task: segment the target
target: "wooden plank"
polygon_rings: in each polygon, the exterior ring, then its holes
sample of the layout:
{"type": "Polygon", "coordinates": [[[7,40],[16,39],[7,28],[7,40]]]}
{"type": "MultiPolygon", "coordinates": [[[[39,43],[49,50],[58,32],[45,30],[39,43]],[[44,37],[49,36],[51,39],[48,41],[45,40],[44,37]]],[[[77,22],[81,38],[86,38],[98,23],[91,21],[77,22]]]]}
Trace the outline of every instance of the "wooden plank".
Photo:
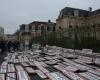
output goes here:
{"type": "Polygon", "coordinates": [[[24,59],[24,62],[29,62],[28,58],[26,56],[24,59]]]}
{"type": "Polygon", "coordinates": [[[57,61],[55,60],[50,60],[45,62],[48,64],[53,65],[57,63],[57,61]]]}
{"type": "Polygon", "coordinates": [[[6,80],[17,80],[15,79],[10,77],[6,77],[6,80]]]}
{"type": "Polygon", "coordinates": [[[15,73],[7,73],[6,80],[16,80],[16,76],[15,73]]]}
{"type": "Polygon", "coordinates": [[[15,59],[15,55],[12,55],[12,58],[15,59]]]}
{"type": "Polygon", "coordinates": [[[5,74],[0,74],[0,80],[5,80],[5,74]]]}
{"type": "Polygon", "coordinates": [[[34,67],[35,66],[34,62],[27,62],[30,64],[28,65],[34,67]]]}
{"type": "Polygon", "coordinates": [[[0,73],[6,73],[7,71],[7,65],[1,65],[0,69],[0,73]]]}
{"type": "Polygon", "coordinates": [[[19,59],[21,63],[25,61],[23,60],[25,59],[21,58],[19,59]]]}
{"type": "Polygon", "coordinates": [[[65,67],[58,65],[54,65],[54,69],[55,68],[60,71],[61,70],[66,70],[65,67]]]}
{"type": "Polygon", "coordinates": [[[29,59],[29,61],[34,61],[34,59],[29,59]]]}
{"type": "Polygon", "coordinates": [[[6,65],[6,67],[8,63],[9,62],[5,61],[0,65],[6,65]]]}
{"type": "Polygon", "coordinates": [[[50,72],[48,70],[41,65],[38,61],[34,61],[35,65],[43,72],[46,73],[50,72]]]}
{"type": "Polygon", "coordinates": [[[94,74],[100,77],[100,71],[96,70],[88,70],[89,72],[94,74]]]}
{"type": "Polygon", "coordinates": [[[71,79],[74,80],[86,80],[76,74],[72,72],[67,70],[68,71],[64,70],[62,72],[71,79]]]}
{"type": "Polygon", "coordinates": [[[61,79],[59,80],[69,80],[69,79],[61,74],[62,73],[57,72],[53,72],[52,74],[57,80],[61,79]]]}
{"type": "Polygon", "coordinates": [[[45,59],[49,60],[53,59],[50,57],[45,57],[45,59]]]}
{"type": "Polygon", "coordinates": [[[67,70],[58,65],[55,65],[54,67],[59,70],[65,75],[71,79],[74,80],[86,80],[80,77],[76,74],[72,72],[69,70],[67,70]]]}
{"type": "Polygon", "coordinates": [[[45,59],[44,58],[40,58],[40,60],[44,61],[45,59]]]}
{"type": "Polygon", "coordinates": [[[91,54],[92,54],[92,51],[94,50],[90,49],[82,49],[82,53],[91,54]]]}
{"type": "Polygon", "coordinates": [[[68,64],[77,68],[81,70],[90,70],[94,68],[91,68],[85,65],[81,64],[75,62],[64,58],[64,60],[66,63],[67,64],[68,64]]]}
{"type": "Polygon", "coordinates": [[[69,80],[69,79],[61,74],[62,73],[57,72],[53,72],[51,73],[46,73],[46,75],[47,75],[49,79],[54,80],[69,80]]]}
{"type": "Polygon", "coordinates": [[[29,66],[28,63],[21,63],[24,67],[28,67],[29,66]]]}
{"type": "Polygon", "coordinates": [[[92,58],[83,56],[78,56],[78,58],[81,62],[86,63],[92,63],[92,58]]]}
{"type": "Polygon", "coordinates": [[[30,80],[30,79],[27,73],[23,68],[24,67],[18,65],[16,66],[17,72],[18,77],[17,75],[18,79],[19,80],[30,80]]]}
{"type": "Polygon", "coordinates": [[[39,67],[40,70],[45,73],[46,73],[50,72],[45,68],[41,66],[42,67],[39,67]]]}
{"type": "Polygon", "coordinates": [[[96,58],[95,63],[100,65],[100,58],[96,58]]]}
{"type": "Polygon", "coordinates": [[[30,67],[27,67],[25,68],[28,73],[30,74],[34,74],[35,72],[35,70],[34,69],[30,67]]]}
{"type": "Polygon", "coordinates": [[[34,63],[37,67],[42,66],[38,61],[34,61],[34,63]]]}
{"type": "Polygon", "coordinates": [[[72,66],[67,66],[66,69],[74,72],[78,70],[78,69],[72,66]]]}
{"type": "Polygon", "coordinates": [[[83,73],[79,73],[80,75],[90,80],[99,80],[100,78],[100,77],[97,76],[91,73],[87,72],[83,73]]]}
{"type": "Polygon", "coordinates": [[[48,67],[48,65],[47,64],[43,62],[38,62],[44,67],[48,67]]]}
{"type": "Polygon", "coordinates": [[[19,59],[14,59],[13,63],[14,62],[15,63],[19,63],[19,59]]]}
{"type": "Polygon", "coordinates": [[[54,76],[53,77],[50,73],[46,73],[47,77],[51,80],[56,80],[54,76]]]}
{"type": "Polygon", "coordinates": [[[39,70],[35,70],[35,71],[41,78],[46,79],[47,77],[43,72],[39,70]]]}
{"type": "Polygon", "coordinates": [[[15,72],[15,69],[14,64],[8,64],[8,66],[7,70],[8,68],[7,72],[15,72]]]}
{"type": "Polygon", "coordinates": [[[18,72],[19,71],[23,71],[24,70],[22,66],[21,65],[17,65],[15,66],[18,72]]]}

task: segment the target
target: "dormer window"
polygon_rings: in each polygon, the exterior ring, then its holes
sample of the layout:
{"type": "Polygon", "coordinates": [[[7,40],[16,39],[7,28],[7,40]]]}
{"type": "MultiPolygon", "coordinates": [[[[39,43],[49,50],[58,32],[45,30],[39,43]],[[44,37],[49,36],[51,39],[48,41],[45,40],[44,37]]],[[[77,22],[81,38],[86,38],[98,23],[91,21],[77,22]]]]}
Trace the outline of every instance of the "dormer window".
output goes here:
{"type": "Polygon", "coordinates": [[[74,10],[74,16],[79,16],[79,14],[78,10],[74,10]]]}
{"type": "Polygon", "coordinates": [[[63,16],[63,12],[61,11],[60,13],[60,17],[62,17],[63,16]]]}
{"type": "Polygon", "coordinates": [[[71,14],[71,12],[68,12],[69,17],[71,14]]]}

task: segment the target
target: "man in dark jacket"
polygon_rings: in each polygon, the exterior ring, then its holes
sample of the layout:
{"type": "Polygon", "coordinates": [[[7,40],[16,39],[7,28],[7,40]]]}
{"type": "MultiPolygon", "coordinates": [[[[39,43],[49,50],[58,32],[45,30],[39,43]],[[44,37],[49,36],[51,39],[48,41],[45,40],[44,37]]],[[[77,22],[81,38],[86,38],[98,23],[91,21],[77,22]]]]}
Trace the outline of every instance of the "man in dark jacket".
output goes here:
{"type": "Polygon", "coordinates": [[[0,44],[1,53],[3,54],[5,50],[5,43],[3,39],[1,39],[0,44]]]}
{"type": "Polygon", "coordinates": [[[7,45],[8,51],[9,53],[11,51],[12,43],[11,41],[8,41],[7,45]]]}

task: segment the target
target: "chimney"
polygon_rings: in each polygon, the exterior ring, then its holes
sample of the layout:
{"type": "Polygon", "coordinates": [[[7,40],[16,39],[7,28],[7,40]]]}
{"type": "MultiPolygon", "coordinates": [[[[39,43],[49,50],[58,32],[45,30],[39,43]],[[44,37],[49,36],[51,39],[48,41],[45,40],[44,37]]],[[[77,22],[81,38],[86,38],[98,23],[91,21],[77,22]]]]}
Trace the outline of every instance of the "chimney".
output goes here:
{"type": "Polygon", "coordinates": [[[89,12],[92,12],[92,7],[89,7],[89,12]]]}

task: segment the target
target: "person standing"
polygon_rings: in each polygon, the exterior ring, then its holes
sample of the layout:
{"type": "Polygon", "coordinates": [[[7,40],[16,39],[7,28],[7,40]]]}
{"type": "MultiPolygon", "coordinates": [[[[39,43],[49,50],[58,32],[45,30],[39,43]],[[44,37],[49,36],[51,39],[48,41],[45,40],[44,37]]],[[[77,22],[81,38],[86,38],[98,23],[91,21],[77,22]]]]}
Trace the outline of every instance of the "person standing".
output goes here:
{"type": "Polygon", "coordinates": [[[11,52],[12,42],[10,41],[8,41],[7,46],[8,52],[11,52]]]}
{"type": "Polygon", "coordinates": [[[5,43],[3,39],[1,39],[0,43],[1,53],[3,54],[5,50],[5,43]]]}

